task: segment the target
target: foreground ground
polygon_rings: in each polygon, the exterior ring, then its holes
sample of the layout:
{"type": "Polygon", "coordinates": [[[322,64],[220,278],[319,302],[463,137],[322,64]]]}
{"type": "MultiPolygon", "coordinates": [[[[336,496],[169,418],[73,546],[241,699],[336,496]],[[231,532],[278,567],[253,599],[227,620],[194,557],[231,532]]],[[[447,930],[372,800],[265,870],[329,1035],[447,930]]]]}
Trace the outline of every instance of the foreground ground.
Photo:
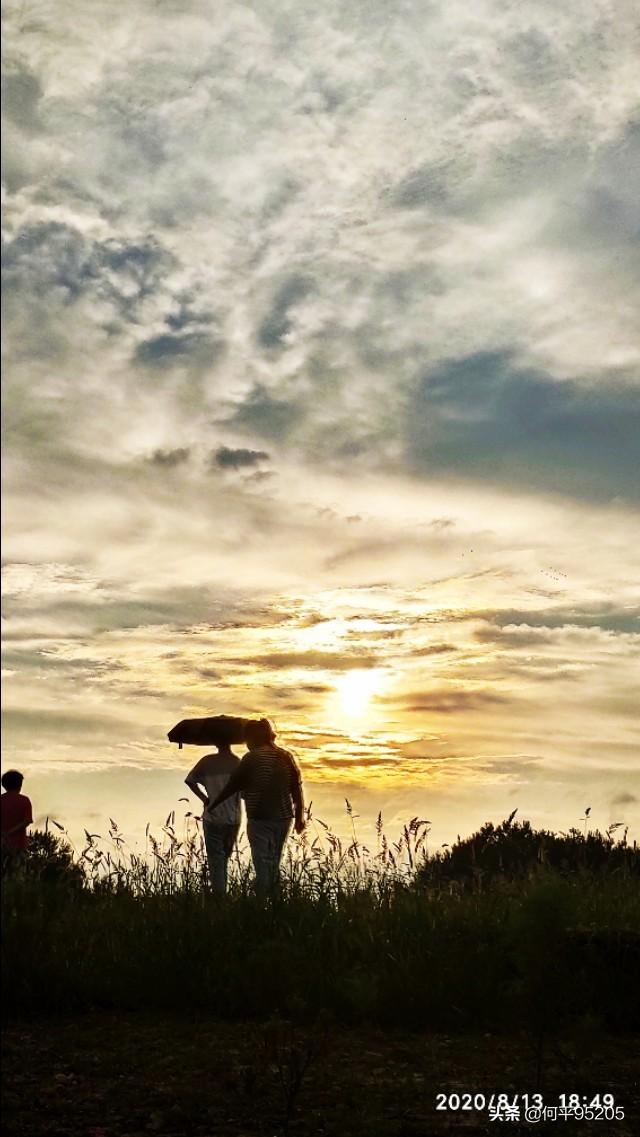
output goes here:
{"type": "Polygon", "coordinates": [[[543,1052],[540,1089],[548,1105],[558,1104],[558,1094],[575,1092],[582,1098],[610,1092],[625,1111],[625,1120],[562,1120],[535,1124],[522,1121],[497,1122],[485,1111],[437,1111],[436,1094],[535,1092],[538,1069],[535,1052],[526,1037],[424,1035],[338,1027],[327,1021],[294,1027],[282,1022],[236,1024],[218,1023],[209,1018],[171,1019],[130,1014],[100,1014],[9,1024],[4,1032],[4,1131],[7,1137],[275,1137],[288,1133],[308,1137],[424,1137],[441,1133],[489,1134],[506,1125],[508,1133],[595,1133],[605,1137],[635,1137],[640,1131],[640,1065],[633,1039],[603,1035],[594,1023],[583,1022],[580,1032],[543,1052]]]}

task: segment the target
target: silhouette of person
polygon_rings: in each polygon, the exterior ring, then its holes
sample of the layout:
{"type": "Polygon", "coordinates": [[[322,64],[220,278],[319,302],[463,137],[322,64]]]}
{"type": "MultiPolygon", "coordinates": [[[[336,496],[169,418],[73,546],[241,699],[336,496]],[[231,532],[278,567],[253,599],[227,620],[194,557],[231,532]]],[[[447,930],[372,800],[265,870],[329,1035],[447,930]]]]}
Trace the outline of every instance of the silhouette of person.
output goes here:
{"type": "Polygon", "coordinates": [[[220,805],[213,800],[228,783],[230,778],[240,765],[240,759],[231,749],[229,738],[232,734],[221,724],[219,728],[219,739],[217,752],[206,755],[200,759],[186,777],[185,781],[190,790],[203,802],[203,829],[211,890],[217,893],[225,893],[227,888],[228,863],[237,839],[241,818],[241,804],[239,793],[228,794],[220,805]]]}
{"type": "Polygon", "coordinates": [[[5,792],[0,796],[2,860],[2,873],[9,872],[23,862],[29,842],[27,828],[33,821],[31,800],[21,793],[24,777],[18,770],[8,770],[2,775],[1,784],[5,792]]]}
{"type": "Polygon", "coordinates": [[[212,808],[217,808],[229,798],[240,793],[244,799],[247,816],[247,831],[256,877],[256,890],[264,894],[278,884],[281,857],[293,820],[296,832],[301,833],[305,826],[303,791],[300,770],[292,754],[275,744],[275,732],[269,721],[264,718],[247,724],[245,736],[248,749],[226,786],[212,802],[212,808]]]}

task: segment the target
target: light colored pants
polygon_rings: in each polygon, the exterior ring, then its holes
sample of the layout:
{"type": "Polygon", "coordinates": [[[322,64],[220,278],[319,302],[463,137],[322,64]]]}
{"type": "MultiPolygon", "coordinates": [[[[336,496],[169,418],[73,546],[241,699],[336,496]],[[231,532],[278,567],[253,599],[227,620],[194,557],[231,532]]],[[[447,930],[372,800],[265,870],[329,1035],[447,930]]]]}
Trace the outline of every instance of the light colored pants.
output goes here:
{"type": "Polygon", "coordinates": [[[256,875],[256,889],[260,894],[270,891],[278,885],[280,862],[284,846],[291,828],[291,819],[272,821],[247,819],[247,833],[256,875]]]}
{"type": "Polygon", "coordinates": [[[203,830],[209,869],[210,886],[213,892],[220,893],[226,893],[228,862],[237,839],[239,828],[238,824],[226,824],[204,821],[203,830]]]}

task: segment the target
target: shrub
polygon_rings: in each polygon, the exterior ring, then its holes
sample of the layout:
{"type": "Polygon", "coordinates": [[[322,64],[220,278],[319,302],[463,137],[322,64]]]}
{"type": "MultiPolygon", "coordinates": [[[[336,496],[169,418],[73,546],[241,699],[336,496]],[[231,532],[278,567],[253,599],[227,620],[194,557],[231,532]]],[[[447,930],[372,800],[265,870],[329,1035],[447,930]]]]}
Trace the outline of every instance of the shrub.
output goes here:
{"type": "Polygon", "coordinates": [[[36,878],[48,884],[60,884],[78,888],[86,885],[86,877],[82,864],[76,860],[74,850],[64,838],[55,836],[49,830],[35,830],[31,835],[26,856],[20,867],[20,874],[30,878],[36,878]]]}
{"type": "Polygon", "coordinates": [[[498,825],[488,822],[472,836],[458,841],[445,852],[439,851],[423,863],[417,874],[417,882],[423,884],[442,884],[458,882],[465,887],[482,888],[498,882],[521,880],[537,872],[550,869],[563,875],[570,875],[579,872],[640,877],[640,848],[627,845],[626,835],[619,841],[615,840],[616,825],[604,834],[596,830],[585,835],[575,828],[563,835],[544,830],[534,830],[528,820],[513,823],[513,815],[498,825]]]}

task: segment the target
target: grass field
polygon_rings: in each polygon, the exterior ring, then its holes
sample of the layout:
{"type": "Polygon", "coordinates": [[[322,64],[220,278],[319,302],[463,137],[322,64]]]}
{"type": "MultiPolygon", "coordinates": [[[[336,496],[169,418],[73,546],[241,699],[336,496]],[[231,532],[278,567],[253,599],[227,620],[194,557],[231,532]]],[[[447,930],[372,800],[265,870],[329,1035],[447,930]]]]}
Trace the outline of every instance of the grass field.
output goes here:
{"type": "MultiPolygon", "coordinates": [[[[355,837],[345,846],[334,838],[301,845],[286,863],[281,892],[266,902],[255,897],[246,865],[239,861],[228,898],[208,894],[198,839],[178,840],[170,819],[161,840],[152,842],[150,858],[131,857],[114,838],[107,854],[94,837],[76,858],[48,835],[35,842],[31,871],[4,883],[3,964],[10,1131],[21,1136],[106,1130],[109,1137],[148,1132],[167,1134],[261,1133],[414,1134],[485,1131],[486,1114],[434,1111],[437,1089],[596,1094],[612,1091],[633,1116],[638,1104],[636,1051],[640,1021],[640,861],[638,850],[610,834],[538,835],[524,823],[485,828],[445,853],[426,857],[422,824],[415,819],[396,842],[387,841],[380,825],[376,851],[363,850],[355,837]],[[46,1112],[46,1126],[38,1131],[34,1091],[46,1112]]],[[[617,1120],[611,1133],[637,1132],[617,1120]]]]}

